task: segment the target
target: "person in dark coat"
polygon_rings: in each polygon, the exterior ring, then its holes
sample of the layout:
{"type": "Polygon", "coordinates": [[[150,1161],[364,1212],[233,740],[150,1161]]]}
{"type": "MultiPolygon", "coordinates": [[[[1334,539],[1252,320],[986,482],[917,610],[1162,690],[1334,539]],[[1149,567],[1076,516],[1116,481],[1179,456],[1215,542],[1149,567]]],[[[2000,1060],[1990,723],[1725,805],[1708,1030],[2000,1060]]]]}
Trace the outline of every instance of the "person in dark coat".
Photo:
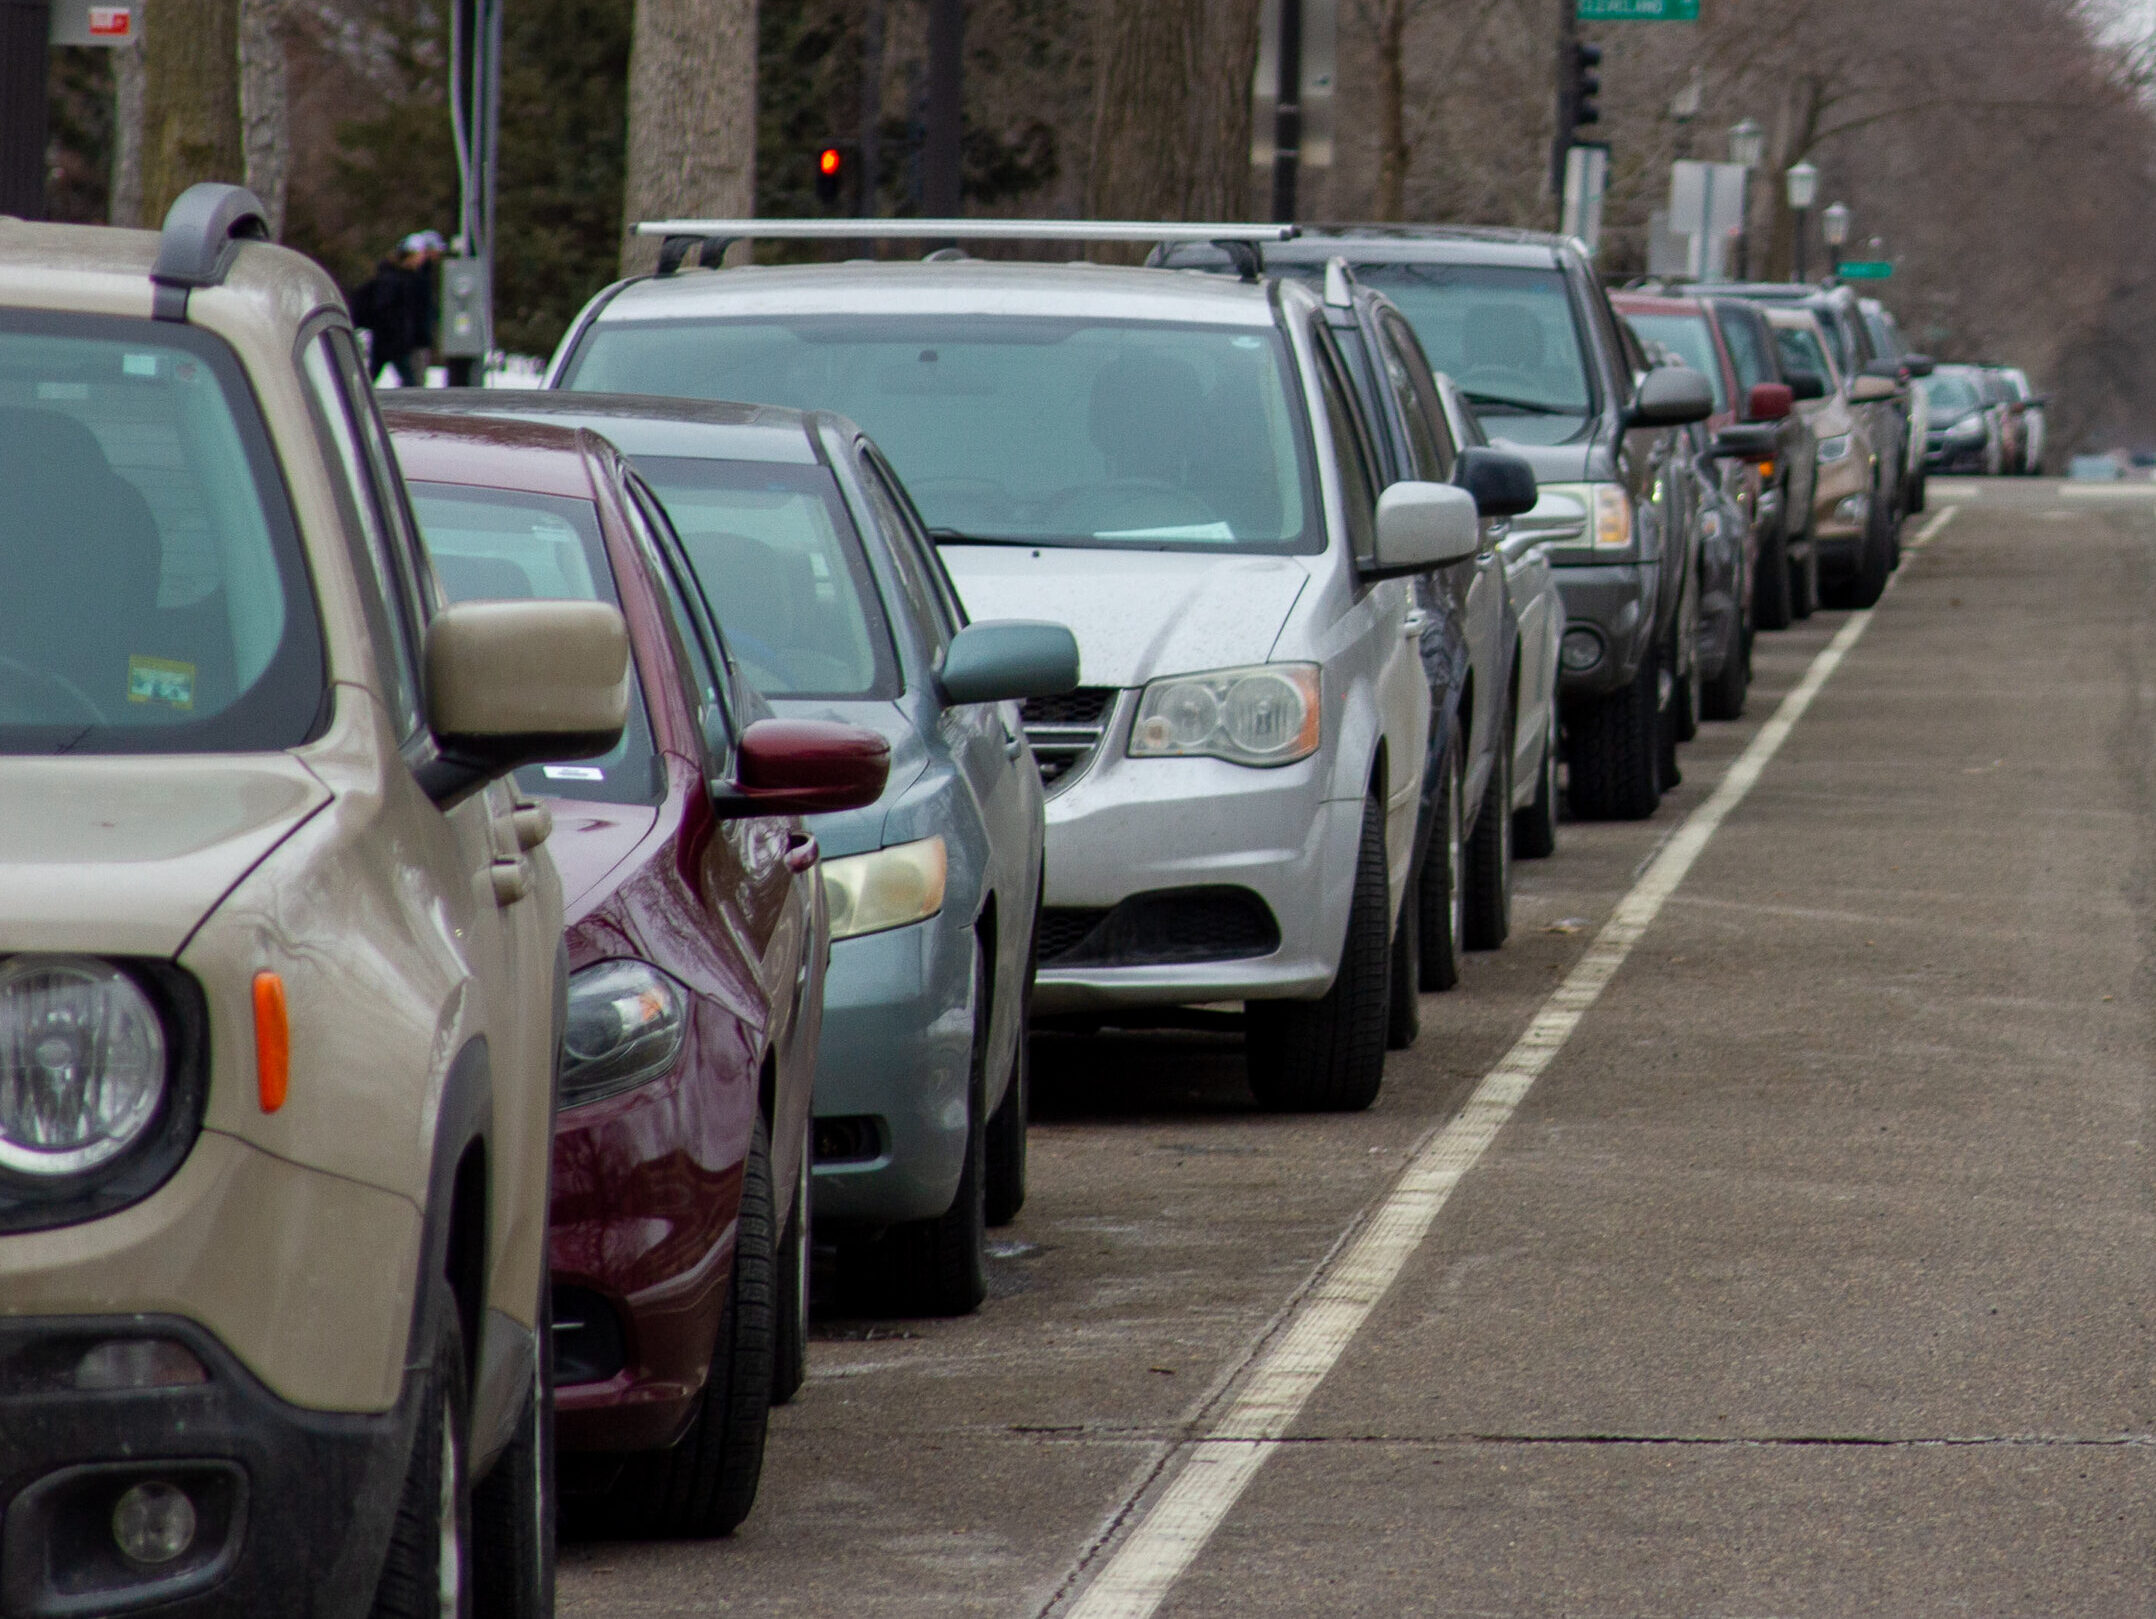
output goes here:
{"type": "Polygon", "coordinates": [[[423,386],[439,308],[434,269],[447,247],[439,233],[429,230],[411,234],[401,241],[395,254],[380,261],[374,276],[354,292],[350,301],[355,324],[371,334],[371,364],[377,377],[385,365],[394,370],[403,386],[423,386]]]}

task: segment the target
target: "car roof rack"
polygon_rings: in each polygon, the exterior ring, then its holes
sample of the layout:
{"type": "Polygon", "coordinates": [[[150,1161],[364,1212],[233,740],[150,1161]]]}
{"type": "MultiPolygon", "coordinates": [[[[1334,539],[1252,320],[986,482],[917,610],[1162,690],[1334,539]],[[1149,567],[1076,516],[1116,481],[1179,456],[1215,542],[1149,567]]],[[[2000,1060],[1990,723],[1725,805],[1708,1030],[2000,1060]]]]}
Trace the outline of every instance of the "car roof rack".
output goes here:
{"type": "Polygon", "coordinates": [[[266,208],[250,189],[225,183],[203,182],[191,186],[174,200],[163,221],[158,254],[150,276],[154,284],[153,318],[185,323],[191,290],[222,284],[241,240],[270,240],[266,208]]]}
{"type": "Polygon", "coordinates": [[[1352,308],[1356,280],[1352,268],[1344,255],[1335,255],[1326,262],[1323,292],[1323,301],[1330,308],[1352,308]]]}
{"type": "Polygon", "coordinates": [[[800,219],[679,219],[639,222],[632,233],[662,239],[657,274],[669,277],[681,268],[691,251],[697,252],[699,267],[714,267],[727,247],[741,239],[806,240],[1046,241],[1085,242],[1212,243],[1228,254],[1245,281],[1256,281],[1263,272],[1262,243],[1286,241],[1300,234],[1297,225],[1241,222],[1151,222],[1129,221],[878,218],[800,219]]]}

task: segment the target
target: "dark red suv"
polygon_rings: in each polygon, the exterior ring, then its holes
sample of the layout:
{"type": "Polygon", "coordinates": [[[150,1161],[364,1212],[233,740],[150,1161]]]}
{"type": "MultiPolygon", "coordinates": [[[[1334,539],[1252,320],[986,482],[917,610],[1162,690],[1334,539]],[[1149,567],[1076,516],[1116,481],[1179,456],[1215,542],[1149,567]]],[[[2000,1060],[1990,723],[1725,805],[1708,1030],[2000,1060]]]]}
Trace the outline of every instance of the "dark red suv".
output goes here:
{"type": "Polygon", "coordinates": [[[807,1128],[829,938],[815,845],[797,814],[872,803],[883,787],[889,752],[881,736],[843,725],[775,721],[733,674],[717,629],[679,589],[686,572],[662,508],[607,440],[572,428],[385,411],[432,562],[449,600],[572,597],[617,604],[629,627],[639,681],[621,744],[607,756],[521,771],[523,835],[550,847],[565,890],[567,1009],[555,1143],[551,1241],[555,1402],[564,1492],[645,1533],[720,1534],[734,1527],[753,1504],[769,1400],[790,1397],[805,1372],[807,1128]]]}

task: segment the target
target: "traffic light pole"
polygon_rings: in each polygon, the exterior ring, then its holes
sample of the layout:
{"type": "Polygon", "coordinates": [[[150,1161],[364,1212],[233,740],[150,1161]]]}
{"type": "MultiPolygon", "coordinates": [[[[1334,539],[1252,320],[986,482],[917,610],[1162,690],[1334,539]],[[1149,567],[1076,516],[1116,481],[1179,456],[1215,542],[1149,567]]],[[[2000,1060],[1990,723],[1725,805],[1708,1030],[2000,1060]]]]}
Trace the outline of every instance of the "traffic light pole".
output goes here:
{"type": "Polygon", "coordinates": [[[1559,17],[1555,60],[1556,98],[1555,128],[1550,167],[1550,186],[1561,229],[1564,187],[1569,151],[1574,141],[1575,123],[1574,87],[1577,75],[1579,36],[1576,0],[1557,0],[1559,17]]]}
{"type": "Polygon", "coordinates": [[[48,0],[0,0],[0,214],[36,220],[45,214],[50,16],[48,0]]]}
{"type": "Polygon", "coordinates": [[[922,208],[929,217],[954,218],[962,213],[962,66],[964,0],[930,0],[928,12],[928,56],[926,126],[922,155],[922,208]]]}

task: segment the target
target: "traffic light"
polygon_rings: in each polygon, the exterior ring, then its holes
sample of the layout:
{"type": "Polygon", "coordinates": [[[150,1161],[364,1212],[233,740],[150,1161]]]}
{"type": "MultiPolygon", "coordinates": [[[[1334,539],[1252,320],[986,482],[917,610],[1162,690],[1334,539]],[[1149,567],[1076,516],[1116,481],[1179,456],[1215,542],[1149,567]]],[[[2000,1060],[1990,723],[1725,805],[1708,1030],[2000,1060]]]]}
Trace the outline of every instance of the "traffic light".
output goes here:
{"type": "Polygon", "coordinates": [[[1561,138],[1569,141],[1573,130],[1600,122],[1599,94],[1602,86],[1597,70],[1603,58],[1601,46],[1576,42],[1572,47],[1561,92],[1561,138]]]}
{"type": "Polygon", "coordinates": [[[818,203],[828,207],[838,205],[844,193],[850,165],[848,149],[841,145],[829,144],[818,149],[815,158],[815,193],[818,203]]]}

